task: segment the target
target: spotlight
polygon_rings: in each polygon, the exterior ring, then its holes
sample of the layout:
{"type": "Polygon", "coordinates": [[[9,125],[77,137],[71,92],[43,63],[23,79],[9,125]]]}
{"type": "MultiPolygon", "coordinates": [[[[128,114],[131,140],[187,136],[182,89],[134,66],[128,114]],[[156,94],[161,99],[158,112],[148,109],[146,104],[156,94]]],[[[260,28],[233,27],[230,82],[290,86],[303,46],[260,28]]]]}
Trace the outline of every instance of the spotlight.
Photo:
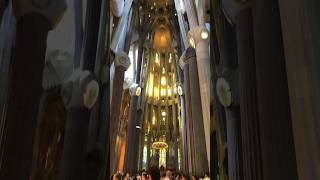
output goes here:
{"type": "Polygon", "coordinates": [[[201,34],[200,34],[202,39],[205,40],[209,37],[209,33],[205,28],[201,30],[201,34]]]}

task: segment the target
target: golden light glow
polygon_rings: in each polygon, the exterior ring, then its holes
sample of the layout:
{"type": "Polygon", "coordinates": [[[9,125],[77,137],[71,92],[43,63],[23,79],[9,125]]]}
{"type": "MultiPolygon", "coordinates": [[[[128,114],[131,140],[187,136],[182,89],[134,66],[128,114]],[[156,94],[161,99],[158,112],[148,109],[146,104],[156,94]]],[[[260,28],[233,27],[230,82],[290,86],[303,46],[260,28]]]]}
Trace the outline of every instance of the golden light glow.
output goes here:
{"type": "Polygon", "coordinates": [[[163,66],[162,70],[162,74],[165,74],[165,68],[163,66]]]}
{"type": "Polygon", "coordinates": [[[154,78],[153,73],[150,73],[148,83],[148,96],[152,96],[153,94],[153,84],[154,78]]]}
{"type": "Polygon", "coordinates": [[[154,95],[153,93],[154,98],[158,99],[159,97],[159,89],[156,87],[154,87],[154,95]]]}
{"type": "Polygon", "coordinates": [[[176,85],[173,89],[173,93],[176,94],[177,94],[177,90],[176,85]]]}
{"type": "MultiPolygon", "coordinates": [[[[155,125],[156,124],[156,120],[154,115],[152,118],[152,125],[155,125]]],[[[150,126],[149,129],[150,131],[150,126]]]]}
{"type": "Polygon", "coordinates": [[[189,36],[188,41],[190,46],[194,48],[195,48],[195,42],[193,37],[189,36]]]}
{"type": "Polygon", "coordinates": [[[154,40],[153,45],[155,49],[159,51],[164,52],[168,50],[169,50],[171,42],[171,36],[169,28],[167,26],[161,25],[155,32],[154,40]]]}
{"type": "MultiPolygon", "coordinates": [[[[159,65],[160,64],[159,55],[157,52],[155,58],[155,63],[159,65]]],[[[153,68],[153,70],[154,70],[154,69],[153,68]]]]}
{"type": "Polygon", "coordinates": [[[172,92],[171,88],[168,88],[168,96],[171,96],[172,92]]]}
{"type": "Polygon", "coordinates": [[[161,88],[161,96],[165,96],[166,94],[165,89],[163,88],[161,88]]]}
{"type": "Polygon", "coordinates": [[[166,84],[166,79],[163,75],[161,78],[161,85],[165,86],[166,84]]]}
{"type": "Polygon", "coordinates": [[[152,145],[152,148],[155,149],[164,150],[162,149],[167,149],[168,148],[168,144],[164,142],[160,141],[156,141],[158,142],[154,142],[152,145]]]}
{"type": "Polygon", "coordinates": [[[166,116],[166,112],[164,111],[162,111],[161,115],[164,116],[166,116]]]}

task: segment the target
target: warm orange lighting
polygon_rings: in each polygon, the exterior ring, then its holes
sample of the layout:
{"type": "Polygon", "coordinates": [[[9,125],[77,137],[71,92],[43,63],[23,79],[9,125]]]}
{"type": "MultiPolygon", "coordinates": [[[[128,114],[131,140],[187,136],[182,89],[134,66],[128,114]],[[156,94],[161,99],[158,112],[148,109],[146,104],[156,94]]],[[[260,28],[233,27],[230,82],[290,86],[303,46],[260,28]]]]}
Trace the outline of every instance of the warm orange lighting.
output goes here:
{"type": "Polygon", "coordinates": [[[159,51],[163,51],[161,52],[168,50],[170,47],[171,41],[171,37],[170,32],[168,28],[164,26],[160,26],[156,31],[155,33],[154,42],[154,48],[159,51]]]}
{"type": "Polygon", "coordinates": [[[160,64],[159,55],[157,52],[155,58],[155,63],[159,65],[160,64]]]}
{"type": "Polygon", "coordinates": [[[123,172],[124,165],[125,155],[126,143],[123,141],[122,140],[121,150],[118,169],[120,172],[123,172]]]}

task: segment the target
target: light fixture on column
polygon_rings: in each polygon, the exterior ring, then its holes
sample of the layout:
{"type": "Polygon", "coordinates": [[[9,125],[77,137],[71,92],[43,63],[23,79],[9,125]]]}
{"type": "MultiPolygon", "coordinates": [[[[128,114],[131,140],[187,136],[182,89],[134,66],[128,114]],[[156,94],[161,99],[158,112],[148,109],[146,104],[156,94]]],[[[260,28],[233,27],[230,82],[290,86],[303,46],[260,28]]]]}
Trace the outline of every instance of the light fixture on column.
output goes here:
{"type": "Polygon", "coordinates": [[[177,82],[177,92],[179,96],[182,96],[183,94],[183,87],[181,83],[182,82],[177,82]]]}
{"type": "Polygon", "coordinates": [[[130,95],[133,96],[140,96],[141,94],[142,89],[141,88],[138,84],[134,83],[133,83],[130,88],[129,91],[130,89],[130,95]]]}
{"type": "Polygon", "coordinates": [[[142,92],[141,87],[138,86],[136,89],[136,96],[140,96],[141,94],[141,90],[142,92]]]}
{"type": "Polygon", "coordinates": [[[201,31],[200,35],[203,40],[204,40],[208,39],[209,35],[209,33],[207,29],[205,28],[204,27],[201,31]]]}
{"type": "Polygon", "coordinates": [[[203,40],[207,40],[209,37],[209,32],[207,28],[203,26],[197,26],[199,27],[192,28],[188,33],[188,41],[190,46],[194,48],[197,46],[198,42],[202,41],[203,40]]]}
{"type": "Polygon", "coordinates": [[[166,112],[164,111],[162,111],[161,115],[164,116],[166,116],[166,112]]]}

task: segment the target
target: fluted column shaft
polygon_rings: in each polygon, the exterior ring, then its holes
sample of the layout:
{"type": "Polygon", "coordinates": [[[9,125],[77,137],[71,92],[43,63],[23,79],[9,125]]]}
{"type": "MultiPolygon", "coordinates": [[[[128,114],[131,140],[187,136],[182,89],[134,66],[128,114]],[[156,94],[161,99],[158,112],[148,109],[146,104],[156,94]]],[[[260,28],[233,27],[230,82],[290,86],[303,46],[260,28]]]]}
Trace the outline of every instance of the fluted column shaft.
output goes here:
{"type": "Polygon", "coordinates": [[[10,83],[8,91],[6,125],[6,136],[3,148],[4,152],[0,179],[14,180],[17,179],[28,179],[31,171],[32,163],[33,146],[37,124],[38,111],[42,90],[41,86],[45,57],[47,38],[48,32],[51,27],[49,20],[40,14],[31,13],[22,17],[17,20],[17,28],[12,61],[10,67],[10,83]]]}
{"type": "MultiPolygon", "coordinates": [[[[125,164],[125,171],[131,173],[136,173],[137,169],[137,167],[135,167],[135,162],[137,161],[136,156],[138,150],[138,146],[132,146],[132,143],[137,142],[138,138],[138,131],[135,126],[140,125],[139,119],[138,121],[137,118],[137,113],[138,101],[139,97],[135,95],[132,95],[130,102],[129,116],[128,119],[128,126],[126,142],[125,164]]],[[[137,67],[137,71],[135,83],[140,84],[141,72],[142,66],[141,66],[143,59],[142,61],[143,55],[143,44],[145,40],[145,37],[140,37],[143,39],[140,39],[138,52],[137,67]]],[[[143,25],[145,25],[145,20],[143,20],[143,25]]],[[[143,30],[141,36],[145,34],[143,30]]]]}
{"type": "Polygon", "coordinates": [[[110,135],[110,157],[111,171],[116,171],[115,166],[114,168],[115,163],[115,159],[116,142],[119,124],[121,106],[123,93],[123,85],[125,72],[130,65],[130,60],[126,54],[126,53],[122,52],[120,53],[116,53],[115,62],[115,70],[112,89],[111,105],[110,120],[110,130],[111,128],[110,135]]]}
{"type": "Polygon", "coordinates": [[[205,135],[204,128],[202,112],[201,104],[201,100],[198,74],[196,57],[195,50],[190,47],[186,50],[186,54],[185,58],[187,58],[189,62],[189,74],[191,103],[192,115],[191,122],[192,120],[192,126],[193,131],[191,136],[193,136],[194,142],[193,146],[194,152],[194,162],[195,167],[193,175],[197,175],[199,177],[204,176],[207,171],[209,170],[206,149],[205,135]]]}
{"type": "Polygon", "coordinates": [[[274,0],[252,0],[253,18],[253,26],[254,34],[256,65],[257,89],[258,103],[260,139],[262,163],[263,179],[286,179],[297,180],[297,170],[295,156],[295,149],[293,140],[292,127],[289,99],[287,79],[285,63],[285,58],[283,50],[283,43],[278,5],[280,1],[274,0]]]}
{"type": "Polygon", "coordinates": [[[192,175],[194,172],[195,167],[194,156],[193,141],[192,120],[192,115],[191,96],[190,86],[189,71],[189,62],[184,58],[185,53],[181,56],[180,61],[180,65],[183,70],[184,84],[184,90],[185,106],[185,110],[186,114],[185,119],[186,143],[187,151],[186,158],[188,166],[187,164],[188,169],[184,170],[186,171],[185,173],[192,175]]]}
{"type": "Polygon", "coordinates": [[[87,150],[88,130],[88,126],[90,117],[90,111],[85,108],[72,108],[67,111],[67,117],[64,144],[64,159],[62,165],[62,180],[75,179],[84,180],[86,176],[86,172],[87,164],[86,166],[87,150]]]}
{"type": "Polygon", "coordinates": [[[320,125],[319,121],[320,117],[320,83],[319,79],[320,75],[320,65],[319,61],[320,55],[320,45],[319,41],[320,37],[319,18],[319,1],[315,0],[308,1],[290,0],[281,0],[279,3],[282,26],[282,31],[284,46],[286,61],[286,68],[290,98],[290,104],[292,116],[292,121],[297,162],[298,173],[299,179],[320,179],[320,133],[319,131],[320,125]]]}
{"type": "Polygon", "coordinates": [[[259,122],[257,100],[257,91],[256,72],[254,52],[254,46],[252,20],[252,12],[250,8],[247,8],[239,13],[236,19],[237,41],[238,53],[239,75],[240,100],[241,120],[242,149],[243,155],[243,162],[242,166],[243,172],[243,178],[246,180],[262,180],[262,171],[260,143],[259,122]]]}
{"type": "MultiPolygon", "coordinates": [[[[86,71],[76,70],[64,84],[62,88],[62,95],[66,110],[67,114],[67,118],[66,122],[64,144],[64,150],[63,157],[61,165],[61,172],[60,177],[62,180],[77,179],[86,179],[86,176],[90,174],[87,164],[93,162],[91,158],[88,162],[87,159],[88,129],[90,118],[91,110],[95,104],[99,93],[99,87],[98,83],[95,79],[93,73],[86,71]]],[[[102,164],[98,164],[99,168],[102,164]]]]}

